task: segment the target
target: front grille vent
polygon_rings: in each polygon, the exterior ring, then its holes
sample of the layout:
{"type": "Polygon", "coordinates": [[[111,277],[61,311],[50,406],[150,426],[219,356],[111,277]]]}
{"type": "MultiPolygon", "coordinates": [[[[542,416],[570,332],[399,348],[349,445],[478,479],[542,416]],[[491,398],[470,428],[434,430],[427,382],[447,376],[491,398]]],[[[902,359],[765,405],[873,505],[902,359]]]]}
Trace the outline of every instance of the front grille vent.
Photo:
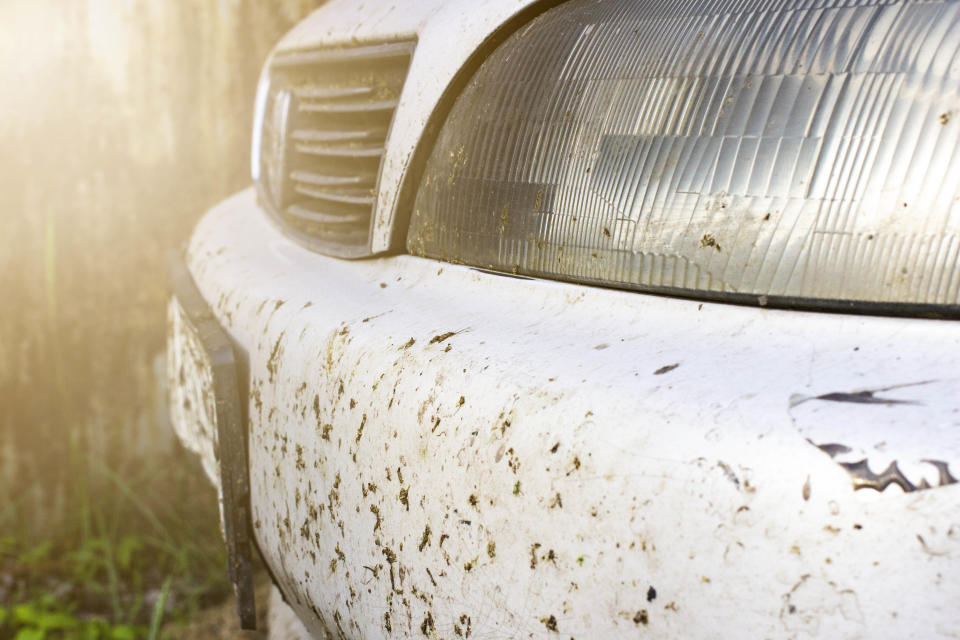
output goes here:
{"type": "Polygon", "coordinates": [[[292,52],[276,55],[271,65],[271,89],[265,111],[263,145],[262,161],[273,166],[263,166],[272,207],[284,224],[320,251],[346,257],[365,255],[368,251],[370,223],[375,203],[377,183],[387,135],[412,56],[413,43],[404,42],[361,46],[344,49],[327,49],[292,52]]]}

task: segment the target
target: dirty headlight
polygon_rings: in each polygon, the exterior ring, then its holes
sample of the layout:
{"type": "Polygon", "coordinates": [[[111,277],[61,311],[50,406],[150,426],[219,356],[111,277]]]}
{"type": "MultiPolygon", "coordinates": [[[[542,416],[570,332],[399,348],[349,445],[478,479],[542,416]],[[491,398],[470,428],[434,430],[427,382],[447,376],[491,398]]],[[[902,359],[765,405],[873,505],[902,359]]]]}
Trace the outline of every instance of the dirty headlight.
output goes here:
{"type": "Polygon", "coordinates": [[[781,4],[778,9],[738,0],[715,10],[694,1],[573,0],[543,14],[509,38],[483,63],[451,110],[427,162],[411,216],[407,248],[415,254],[504,271],[669,293],[792,306],[947,310],[960,298],[960,3],[869,5],[854,1],[843,7],[781,4]]]}

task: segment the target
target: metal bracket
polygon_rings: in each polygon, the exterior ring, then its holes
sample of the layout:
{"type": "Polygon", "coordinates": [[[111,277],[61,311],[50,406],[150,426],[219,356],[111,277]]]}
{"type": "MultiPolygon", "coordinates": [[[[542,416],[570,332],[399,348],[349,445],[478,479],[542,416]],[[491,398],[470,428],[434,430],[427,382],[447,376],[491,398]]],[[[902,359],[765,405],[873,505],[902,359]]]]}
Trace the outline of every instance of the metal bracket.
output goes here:
{"type": "Polygon", "coordinates": [[[218,439],[217,456],[219,461],[222,496],[222,522],[227,554],[227,570],[237,598],[238,615],[242,629],[256,629],[256,618],[251,555],[251,514],[246,432],[238,378],[237,361],[231,340],[219,323],[198,288],[181,255],[170,258],[169,267],[174,294],[211,363],[218,439]]]}

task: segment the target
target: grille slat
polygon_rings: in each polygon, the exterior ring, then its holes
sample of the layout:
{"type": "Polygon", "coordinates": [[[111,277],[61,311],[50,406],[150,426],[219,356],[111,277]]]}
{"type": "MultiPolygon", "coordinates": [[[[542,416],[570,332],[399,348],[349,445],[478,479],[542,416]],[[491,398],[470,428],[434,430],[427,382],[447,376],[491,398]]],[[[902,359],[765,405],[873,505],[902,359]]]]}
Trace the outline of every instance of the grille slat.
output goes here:
{"type": "Polygon", "coordinates": [[[375,90],[371,87],[366,86],[352,87],[335,87],[307,86],[305,87],[298,87],[293,90],[292,94],[301,99],[332,99],[353,97],[372,94],[375,90]]]}
{"type": "Polygon", "coordinates": [[[358,101],[348,102],[301,102],[298,107],[300,111],[323,113],[378,113],[385,112],[392,115],[398,103],[398,100],[388,100],[372,102],[362,101],[358,101]]]}
{"type": "Polygon", "coordinates": [[[326,252],[346,256],[364,255],[368,248],[370,222],[376,202],[376,188],[389,126],[397,106],[413,50],[413,43],[403,42],[359,46],[349,48],[289,52],[275,55],[271,68],[272,101],[284,117],[276,117],[276,129],[282,131],[285,144],[269,147],[274,154],[281,148],[280,170],[269,174],[272,201],[281,221],[326,252]]]}
{"type": "Polygon", "coordinates": [[[379,159],[383,152],[383,145],[355,146],[339,146],[317,145],[299,144],[294,146],[297,152],[311,155],[342,158],[375,158],[379,159]]]}
{"type": "Polygon", "coordinates": [[[295,189],[298,193],[305,195],[313,199],[346,204],[350,204],[372,206],[374,202],[374,196],[367,190],[360,189],[342,190],[335,190],[306,187],[298,184],[295,189]]]}
{"type": "Polygon", "coordinates": [[[340,142],[360,142],[380,139],[384,139],[386,135],[386,128],[380,128],[358,129],[345,131],[341,130],[299,129],[292,132],[291,138],[299,142],[323,143],[340,142]]]}
{"type": "Polygon", "coordinates": [[[347,186],[368,183],[376,179],[376,174],[353,174],[345,176],[336,176],[319,174],[302,171],[294,171],[290,177],[296,183],[303,183],[320,186],[347,186]]]}

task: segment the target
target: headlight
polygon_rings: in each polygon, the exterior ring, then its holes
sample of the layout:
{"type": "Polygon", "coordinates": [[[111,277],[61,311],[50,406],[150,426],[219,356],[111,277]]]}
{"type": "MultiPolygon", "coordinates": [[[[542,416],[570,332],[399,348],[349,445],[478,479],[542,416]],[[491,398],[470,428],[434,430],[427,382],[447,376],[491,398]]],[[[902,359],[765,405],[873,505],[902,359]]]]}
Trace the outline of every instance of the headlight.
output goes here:
{"type": "Polygon", "coordinates": [[[369,255],[369,233],[380,166],[389,126],[403,85],[413,48],[409,42],[353,46],[349,48],[280,52],[271,58],[262,75],[255,111],[252,158],[252,173],[261,201],[286,231],[308,246],[327,254],[345,257],[369,255]]]}
{"type": "Polygon", "coordinates": [[[411,217],[408,246],[411,253],[505,271],[646,290],[773,304],[842,308],[849,306],[949,313],[960,297],[960,3],[838,7],[737,2],[727,3],[572,0],[545,13],[505,41],[483,64],[450,112],[425,168],[411,217]]]}

